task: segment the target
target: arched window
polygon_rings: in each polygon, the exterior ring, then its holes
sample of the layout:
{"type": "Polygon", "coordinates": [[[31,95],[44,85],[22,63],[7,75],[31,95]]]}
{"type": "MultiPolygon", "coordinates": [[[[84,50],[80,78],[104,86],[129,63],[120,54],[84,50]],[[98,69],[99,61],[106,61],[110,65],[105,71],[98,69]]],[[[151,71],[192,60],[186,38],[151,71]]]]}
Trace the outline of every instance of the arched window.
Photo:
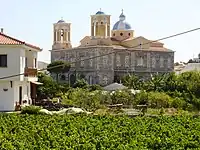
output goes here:
{"type": "Polygon", "coordinates": [[[123,36],[123,33],[120,33],[121,36],[123,36]]]}

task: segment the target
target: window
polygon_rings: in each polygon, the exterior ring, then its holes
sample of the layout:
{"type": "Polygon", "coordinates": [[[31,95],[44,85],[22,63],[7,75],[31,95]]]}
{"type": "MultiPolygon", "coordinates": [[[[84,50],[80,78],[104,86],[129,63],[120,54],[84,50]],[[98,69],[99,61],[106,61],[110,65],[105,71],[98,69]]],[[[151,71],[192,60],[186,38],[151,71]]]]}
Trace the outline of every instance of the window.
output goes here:
{"type": "Polygon", "coordinates": [[[164,66],[164,58],[162,57],[160,57],[160,67],[163,68],[164,66]]]}
{"type": "Polygon", "coordinates": [[[132,34],[128,33],[129,36],[132,34]]]}
{"type": "Polygon", "coordinates": [[[123,36],[123,33],[120,33],[121,36],[123,36]]]}
{"type": "Polygon", "coordinates": [[[103,78],[103,84],[107,85],[108,83],[108,79],[105,75],[103,78]]]}
{"type": "Polygon", "coordinates": [[[116,65],[117,67],[121,66],[120,56],[118,54],[116,57],[116,65]]]}
{"type": "Polygon", "coordinates": [[[103,66],[107,66],[108,64],[108,56],[103,56],[103,66]]]}
{"type": "Polygon", "coordinates": [[[34,61],[34,68],[37,68],[37,58],[35,58],[34,61]]]}
{"type": "Polygon", "coordinates": [[[7,67],[7,55],[0,55],[0,67],[7,67]]]}
{"type": "Polygon", "coordinates": [[[26,64],[28,64],[28,60],[26,56],[25,61],[25,69],[28,65],[26,64]]]}
{"type": "Polygon", "coordinates": [[[84,58],[82,56],[80,64],[82,68],[83,66],[84,68],[84,58]]]}
{"type": "Polygon", "coordinates": [[[140,56],[137,60],[137,66],[143,66],[143,57],[140,56]]]}
{"type": "Polygon", "coordinates": [[[171,68],[171,62],[172,62],[170,57],[169,56],[167,64],[168,68],[171,68]]]}
{"type": "Polygon", "coordinates": [[[154,56],[152,59],[152,68],[155,68],[156,66],[156,60],[154,56]]]}
{"type": "Polygon", "coordinates": [[[129,56],[125,56],[125,67],[129,67],[129,56]]]}
{"type": "Polygon", "coordinates": [[[89,60],[89,66],[92,67],[93,67],[93,59],[91,57],[89,60]]]}
{"type": "Polygon", "coordinates": [[[115,33],[113,33],[113,36],[115,36],[115,33]]]}

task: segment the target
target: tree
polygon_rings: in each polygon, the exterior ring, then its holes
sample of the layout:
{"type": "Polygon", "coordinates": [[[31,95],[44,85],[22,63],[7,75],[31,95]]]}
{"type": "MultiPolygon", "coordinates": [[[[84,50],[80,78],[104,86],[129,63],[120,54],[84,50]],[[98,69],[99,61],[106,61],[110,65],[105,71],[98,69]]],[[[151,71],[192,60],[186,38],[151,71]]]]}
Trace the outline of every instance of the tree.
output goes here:
{"type": "Polygon", "coordinates": [[[52,98],[53,97],[59,92],[59,87],[57,83],[52,79],[52,77],[43,73],[38,73],[38,81],[44,84],[40,85],[38,85],[37,88],[37,97],[40,99],[44,99],[48,97],[52,98]]]}
{"type": "Polygon", "coordinates": [[[56,79],[58,82],[58,77],[60,73],[64,73],[69,71],[71,67],[70,65],[71,64],[65,61],[59,60],[57,61],[55,61],[51,63],[47,66],[47,71],[49,71],[51,73],[55,73],[56,75],[56,79]]]}

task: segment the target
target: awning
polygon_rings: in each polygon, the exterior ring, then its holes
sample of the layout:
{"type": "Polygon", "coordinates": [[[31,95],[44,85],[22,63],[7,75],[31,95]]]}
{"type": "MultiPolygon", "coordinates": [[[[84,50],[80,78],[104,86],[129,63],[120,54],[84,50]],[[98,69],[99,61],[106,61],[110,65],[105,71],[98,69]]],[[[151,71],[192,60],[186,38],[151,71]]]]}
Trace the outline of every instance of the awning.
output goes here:
{"type": "Polygon", "coordinates": [[[42,83],[35,81],[31,81],[31,83],[38,85],[42,85],[44,83],[42,83]]]}

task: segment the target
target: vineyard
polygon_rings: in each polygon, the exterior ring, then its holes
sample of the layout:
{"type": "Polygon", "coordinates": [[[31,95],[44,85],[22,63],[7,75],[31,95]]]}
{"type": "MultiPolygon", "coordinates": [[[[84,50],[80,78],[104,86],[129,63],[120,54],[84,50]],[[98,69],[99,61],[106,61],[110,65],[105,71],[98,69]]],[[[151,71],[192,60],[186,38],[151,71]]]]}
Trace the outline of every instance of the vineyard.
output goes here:
{"type": "Polygon", "coordinates": [[[102,116],[66,115],[62,116],[34,115],[1,114],[0,117],[1,120],[0,125],[0,145],[1,149],[9,150],[20,149],[30,149],[28,150],[37,149],[63,149],[75,149],[79,150],[88,149],[121,149],[125,150],[132,149],[186,149],[200,148],[200,118],[186,117],[163,117],[152,118],[144,117],[131,118],[125,117],[102,116]]]}

